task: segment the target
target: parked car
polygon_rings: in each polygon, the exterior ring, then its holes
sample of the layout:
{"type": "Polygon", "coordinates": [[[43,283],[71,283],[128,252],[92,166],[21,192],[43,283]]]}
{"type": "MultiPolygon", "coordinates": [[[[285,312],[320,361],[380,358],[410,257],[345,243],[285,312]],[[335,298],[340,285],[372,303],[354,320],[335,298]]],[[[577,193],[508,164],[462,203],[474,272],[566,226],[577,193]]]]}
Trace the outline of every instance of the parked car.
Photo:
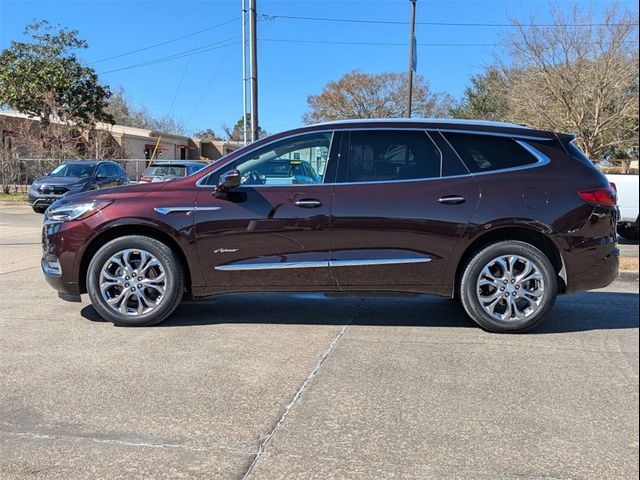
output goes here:
{"type": "Polygon", "coordinates": [[[207,164],[202,162],[169,161],[152,163],[144,172],[140,179],[142,183],[167,181],[185,177],[194,173],[204,168],[207,164]]]}
{"type": "Polygon", "coordinates": [[[76,301],[86,292],[99,315],[117,325],[140,326],[156,324],[171,315],[186,291],[196,298],[228,292],[279,291],[424,293],[459,298],[469,316],[482,327],[493,332],[518,332],[537,327],[550,312],[558,294],[604,287],[617,278],[619,254],[615,226],[617,219],[616,196],[607,179],[573,145],[574,136],[501,123],[445,120],[384,120],[340,121],[305,127],[264,138],[229,154],[194,175],[171,182],[140,184],[60,199],[47,212],[44,224],[42,265],[45,277],[64,299],[76,301]],[[327,158],[326,168],[318,172],[317,182],[270,185],[261,181],[261,166],[285,155],[295,158],[327,158]]]}
{"type": "Polygon", "coordinates": [[[615,187],[617,191],[620,214],[617,229],[619,235],[630,240],[638,240],[639,236],[639,178],[638,174],[608,174],[607,178],[615,187]]]}
{"type": "MultiPolygon", "coordinates": [[[[265,162],[261,162],[251,172],[247,172],[244,176],[248,177],[251,173],[256,176],[253,180],[255,184],[270,185],[310,184],[318,183],[320,179],[318,175],[308,161],[293,159],[287,159],[278,158],[265,162]]],[[[247,178],[242,179],[246,184],[247,178]]]]}
{"type": "Polygon", "coordinates": [[[117,163],[110,161],[72,161],[60,165],[47,175],[38,178],[32,183],[28,195],[28,201],[35,213],[43,213],[54,202],[68,193],[74,193],[128,184],[129,180],[123,168],[117,163]]]}

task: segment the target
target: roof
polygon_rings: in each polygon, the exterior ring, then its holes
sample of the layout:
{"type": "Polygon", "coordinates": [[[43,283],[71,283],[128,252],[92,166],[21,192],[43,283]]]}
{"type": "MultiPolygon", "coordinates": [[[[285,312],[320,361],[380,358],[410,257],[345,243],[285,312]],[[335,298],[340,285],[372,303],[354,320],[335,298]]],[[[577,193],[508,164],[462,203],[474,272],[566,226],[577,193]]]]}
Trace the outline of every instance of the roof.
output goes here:
{"type": "Polygon", "coordinates": [[[505,122],[480,120],[466,119],[432,118],[372,118],[368,119],[353,119],[325,122],[313,125],[311,126],[322,126],[345,125],[372,123],[397,123],[436,124],[438,125],[447,124],[459,126],[478,126],[491,127],[512,128],[532,130],[529,126],[505,122]]]}

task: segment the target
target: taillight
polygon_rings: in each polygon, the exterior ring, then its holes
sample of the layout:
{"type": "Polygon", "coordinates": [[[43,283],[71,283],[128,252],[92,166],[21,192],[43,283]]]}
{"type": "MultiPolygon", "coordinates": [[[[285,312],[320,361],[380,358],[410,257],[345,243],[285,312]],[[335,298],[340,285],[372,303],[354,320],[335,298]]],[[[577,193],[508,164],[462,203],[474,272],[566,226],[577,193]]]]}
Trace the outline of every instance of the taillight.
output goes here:
{"type": "Polygon", "coordinates": [[[616,190],[612,187],[604,187],[601,188],[585,190],[578,192],[578,195],[584,200],[589,203],[599,205],[611,206],[615,206],[617,202],[617,197],[616,190]]]}
{"type": "Polygon", "coordinates": [[[617,195],[617,187],[615,183],[614,182],[610,182],[611,187],[613,188],[617,195]]]}

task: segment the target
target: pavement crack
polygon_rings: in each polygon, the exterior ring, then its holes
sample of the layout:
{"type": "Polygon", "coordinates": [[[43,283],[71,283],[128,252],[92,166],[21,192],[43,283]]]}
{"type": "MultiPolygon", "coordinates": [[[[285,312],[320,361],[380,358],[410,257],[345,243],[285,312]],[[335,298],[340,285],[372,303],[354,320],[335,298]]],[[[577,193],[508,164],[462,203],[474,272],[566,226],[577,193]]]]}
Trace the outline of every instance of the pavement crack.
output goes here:
{"type": "Polygon", "coordinates": [[[8,274],[20,272],[40,267],[40,265],[35,265],[37,266],[26,267],[24,268],[11,271],[0,273],[0,276],[4,275],[8,275],[8,274]]]}
{"type": "Polygon", "coordinates": [[[322,365],[332,352],[344,335],[349,325],[351,325],[365,303],[364,298],[355,309],[351,317],[343,326],[320,357],[315,365],[284,410],[272,429],[265,437],[259,446],[258,450],[253,460],[243,475],[242,480],[248,479],[258,461],[262,458],[266,449],[277,431],[284,422],[288,415],[318,372],[322,365]]]}

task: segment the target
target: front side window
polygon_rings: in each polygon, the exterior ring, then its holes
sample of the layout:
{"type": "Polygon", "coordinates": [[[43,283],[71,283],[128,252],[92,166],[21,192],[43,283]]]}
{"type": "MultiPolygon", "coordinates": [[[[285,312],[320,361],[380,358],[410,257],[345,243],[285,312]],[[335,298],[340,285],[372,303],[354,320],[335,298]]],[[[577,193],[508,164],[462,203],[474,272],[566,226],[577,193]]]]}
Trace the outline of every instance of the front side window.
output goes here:
{"type": "Polygon", "coordinates": [[[231,168],[237,168],[241,174],[241,184],[246,185],[278,185],[315,184],[323,182],[331,144],[332,133],[315,133],[286,139],[258,149],[238,159],[231,168]]]}
{"type": "Polygon", "coordinates": [[[107,164],[106,166],[108,174],[111,177],[115,177],[119,176],[118,168],[115,165],[111,164],[107,164]]]}
{"type": "Polygon", "coordinates": [[[441,155],[440,151],[424,131],[355,131],[350,133],[350,141],[348,151],[348,167],[346,173],[343,169],[339,180],[349,182],[372,182],[440,178],[441,164],[441,155]]]}
{"type": "Polygon", "coordinates": [[[518,167],[530,164],[536,163],[537,159],[523,147],[511,138],[490,135],[455,133],[442,133],[446,138],[461,158],[469,170],[473,173],[518,167]]]}

